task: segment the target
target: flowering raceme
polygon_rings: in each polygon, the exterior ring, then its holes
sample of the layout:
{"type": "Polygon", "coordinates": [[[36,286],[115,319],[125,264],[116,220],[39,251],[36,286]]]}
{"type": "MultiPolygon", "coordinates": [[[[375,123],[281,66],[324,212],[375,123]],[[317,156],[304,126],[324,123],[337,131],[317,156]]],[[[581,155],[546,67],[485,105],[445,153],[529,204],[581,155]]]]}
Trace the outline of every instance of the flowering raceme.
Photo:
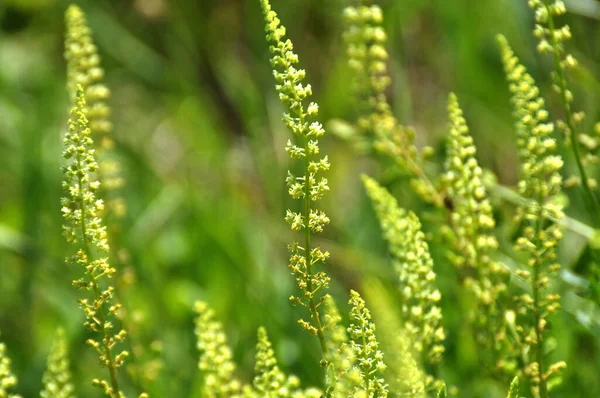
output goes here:
{"type": "Polygon", "coordinates": [[[44,388],[40,394],[41,398],[74,398],[74,387],[71,381],[70,363],[68,357],[68,349],[64,329],[59,329],[56,334],[55,340],[51,349],[51,352],[48,358],[47,368],[44,374],[43,379],[44,388]]]}
{"type": "Polygon", "coordinates": [[[371,315],[359,293],[355,291],[351,291],[349,304],[351,305],[350,318],[350,325],[347,330],[350,339],[349,344],[355,359],[355,368],[347,371],[350,376],[354,371],[360,374],[360,385],[350,392],[350,396],[362,397],[361,392],[366,393],[365,397],[387,397],[388,393],[388,387],[382,376],[386,366],[383,360],[383,354],[379,348],[379,344],[375,334],[375,325],[371,319],[371,315]]]}
{"type": "Polygon", "coordinates": [[[109,119],[110,111],[108,104],[110,97],[110,90],[103,82],[104,74],[97,48],[92,37],[92,32],[87,23],[86,17],[82,10],[76,5],[70,5],[65,14],[66,29],[65,48],[65,59],[67,63],[67,85],[72,101],[76,99],[76,89],[78,85],[82,87],[86,97],[88,111],[87,116],[93,139],[95,141],[96,157],[100,165],[99,170],[99,179],[102,184],[102,190],[112,194],[108,197],[107,210],[119,217],[125,213],[125,205],[124,200],[113,193],[125,183],[121,175],[119,162],[113,156],[109,156],[109,152],[115,146],[111,134],[113,127],[109,119]]]}
{"type": "Polygon", "coordinates": [[[442,313],[438,304],[441,298],[440,292],[435,286],[435,274],[433,268],[433,263],[418,217],[413,213],[400,208],[396,200],[389,192],[370,177],[363,176],[363,180],[367,193],[373,204],[383,232],[384,237],[388,242],[390,251],[394,259],[394,265],[400,281],[400,290],[403,300],[401,307],[405,328],[417,352],[424,355],[430,362],[435,363],[439,362],[444,351],[443,342],[445,338],[445,333],[441,325],[442,313]]]}
{"type": "Polygon", "coordinates": [[[561,190],[562,180],[560,173],[563,163],[561,157],[556,154],[556,142],[552,135],[555,127],[548,120],[548,113],[534,81],[514,55],[505,38],[499,35],[503,59],[515,110],[519,152],[521,163],[518,191],[527,200],[518,210],[518,218],[524,225],[522,235],[517,239],[516,249],[524,254],[527,260],[528,269],[519,271],[519,275],[531,284],[531,294],[525,294],[518,298],[522,312],[528,315],[523,325],[519,324],[523,343],[531,346],[531,356],[524,371],[529,377],[536,392],[543,398],[548,397],[548,379],[566,366],[563,361],[550,366],[546,365],[547,348],[544,344],[544,337],[547,331],[547,317],[558,309],[560,295],[549,292],[549,282],[561,266],[557,261],[556,249],[562,236],[558,223],[563,216],[562,205],[555,199],[561,190]]]}
{"type": "Polygon", "coordinates": [[[299,323],[318,338],[324,355],[326,350],[323,334],[324,329],[318,308],[324,297],[318,292],[328,288],[330,278],[323,272],[314,272],[314,267],[324,263],[329,256],[328,252],[312,246],[311,237],[313,233],[322,232],[330,220],[324,212],[314,207],[315,203],[320,200],[329,189],[327,179],[321,176],[321,172],[329,170],[330,166],[327,156],[320,157],[319,140],[325,133],[323,126],[316,119],[319,107],[315,102],[308,102],[308,97],[313,93],[310,84],[304,85],[305,71],[294,66],[298,61],[298,57],[293,51],[292,41],[285,39],[285,29],[267,0],[261,0],[266,23],[267,40],[271,43],[270,50],[273,55],[271,60],[277,90],[281,101],[287,108],[283,116],[283,122],[294,135],[294,142],[288,140],[286,151],[292,160],[298,160],[302,165],[302,173],[297,175],[289,171],[286,180],[290,197],[302,201],[302,212],[287,210],[285,219],[293,231],[304,231],[304,243],[293,242],[289,245],[290,257],[290,267],[294,274],[302,294],[298,297],[292,296],[293,301],[307,308],[310,313],[311,321],[300,320],[299,323]]]}
{"type": "Polygon", "coordinates": [[[600,222],[600,204],[592,189],[597,188],[597,181],[589,176],[586,167],[600,162],[600,128],[596,127],[592,132],[588,133],[581,132],[580,126],[585,116],[584,111],[574,111],[573,106],[573,92],[569,89],[568,72],[578,67],[578,60],[566,50],[565,43],[572,38],[572,34],[569,25],[564,25],[560,27],[556,24],[555,18],[565,14],[567,10],[563,0],[529,0],[528,4],[535,12],[536,23],[534,33],[539,41],[537,48],[541,54],[551,53],[554,63],[554,70],[551,74],[554,91],[558,93],[563,107],[563,120],[558,120],[556,126],[565,136],[572,149],[579,172],[579,178],[574,177],[567,180],[568,185],[581,182],[585,192],[588,206],[594,216],[593,224],[598,226],[600,222]]]}
{"type": "Polygon", "coordinates": [[[348,63],[354,74],[354,91],[358,101],[358,118],[357,125],[361,132],[370,134],[375,149],[391,158],[403,171],[408,172],[411,178],[411,185],[415,192],[425,201],[439,206],[443,204],[442,199],[434,185],[425,173],[424,160],[433,153],[432,148],[426,146],[421,153],[415,145],[415,131],[400,124],[393,114],[386,95],[386,90],[391,82],[387,66],[389,56],[386,49],[387,35],[382,25],[383,15],[381,8],[370,0],[361,0],[357,6],[345,7],[344,16],[347,26],[344,36],[347,49],[348,63]]]}
{"type": "MultiPolygon", "coordinates": [[[[495,222],[492,209],[483,180],[483,172],[476,159],[476,148],[455,94],[450,94],[448,108],[450,118],[447,150],[447,154],[442,182],[446,189],[446,196],[452,203],[449,217],[450,225],[447,229],[452,245],[449,257],[452,263],[465,274],[464,283],[473,293],[477,300],[477,305],[472,315],[475,324],[477,341],[488,350],[501,350],[506,344],[501,344],[506,337],[502,305],[506,302],[508,270],[492,258],[499,245],[493,233],[495,222]]],[[[506,360],[506,354],[492,355],[496,360],[506,360]]],[[[493,368],[498,364],[492,363],[493,368]]]]}
{"type": "Polygon", "coordinates": [[[10,359],[6,356],[6,345],[0,341],[0,398],[20,398],[20,396],[13,394],[9,394],[9,389],[11,389],[17,385],[17,379],[14,375],[11,370],[11,363],[10,359]]]}
{"type": "Polygon", "coordinates": [[[112,130],[112,126],[108,118],[110,110],[106,102],[110,96],[110,90],[103,84],[104,72],[100,64],[100,57],[92,38],[92,33],[87,23],[86,17],[82,10],[77,5],[70,5],[65,14],[66,31],[65,48],[65,58],[67,62],[67,83],[72,102],[76,99],[78,85],[82,85],[90,110],[88,115],[90,127],[94,135],[100,135],[103,147],[110,147],[112,143],[107,135],[112,130]]]}
{"type": "Polygon", "coordinates": [[[231,350],[227,344],[227,339],[221,323],[214,320],[214,311],[208,307],[206,303],[200,301],[195,303],[194,309],[197,315],[195,322],[195,332],[197,339],[197,347],[200,352],[199,368],[205,373],[205,380],[204,384],[203,397],[209,398],[224,397],[233,397],[240,393],[242,389],[242,385],[234,376],[236,365],[232,359],[232,354],[231,350]]]}
{"type": "Polygon", "coordinates": [[[63,188],[65,195],[61,200],[64,223],[63,230],[67,241],[78,247],[76,253],[68,259],[69,263],[82,267],[85,273],[84,277],[73,282],[74,286],[89,292],[90,297],[78,300],[86,315],[85,326],[98,337],[88,339],[87,343],[98,352],[100,362],[109,371],[109,381],[95,379],[94,384],[102,388],[106,394],[112,398],[119,397],[121,393],[117,378],[117,369],[122,366],[128,354],[126,350],[115,354],[115,346],[126,337],[125,331],[113,332],[115,326],[112,320],[121,306],[114,302],[114,288],[109,281],[115,270],[108,262],[108,246],[106,230],[101,217],[104,204],[102,200],[95,197],[100,183],[93,178],[98,166],[96,162],[90,130],[88,126],[83,88],[78,86],[76,103],[72,109],[67,131],[64,136],[64,148],[63,157],[69,162],[63,168],[63,188]]]}

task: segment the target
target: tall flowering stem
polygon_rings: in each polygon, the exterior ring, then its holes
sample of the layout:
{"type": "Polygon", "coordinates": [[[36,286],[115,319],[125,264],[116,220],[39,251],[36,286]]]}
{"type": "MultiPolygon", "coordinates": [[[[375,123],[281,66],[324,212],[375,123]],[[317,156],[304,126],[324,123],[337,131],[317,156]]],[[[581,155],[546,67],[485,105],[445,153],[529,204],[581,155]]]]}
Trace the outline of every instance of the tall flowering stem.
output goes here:
{"type": "Polygon", "coordinates": [[[310,313],[310,322],[300,319],[299,323],[307,330],[318,337],[324,356],[327,350],[323,333],[324,329],[319,309],[324,297],[319,291],[328,288],[330,278],[322,271],[314,272],[315,267],[325,262],[330,254],[311,244],[311,235],[322,231],[330,220],[324,212],[315,208],[315,204],[329,189],[327,179],[320,176],[321,172],[329,169],[330,165],[327,157],[319,157],[319,139],[325,132],[322,125],[315,119],[318,113],[318,105],[314,102],[308,103],[307,99],[313,93],[310,84],[304,85],[305,71],[294,66],[298,61],[298,57],[293,51],[292,41],[285,39],[285,29],[267,0],[261,0],[266,23],[267,40],[271,43],[270,50],[273,55],[271,60],[277,90],[281,101],[287,108],[282,118],[286,126],[294,135],[294,142],[288,140],[286,150],[291,159],[299,161],[302,165],[302,173],[297,175],[289,171],[286,180],[289,194],[295,199],[303,201],[302,212],[287,210],[285,219],[293,231],[304,231],[304,243],[293,242],[289,245],[290,257],[290,267],[302,292],[301,296],[292,296],[291,300],[307,308],[310,313]]]}
{"type": "Polygon", "coordinates": [[[443,342],[445,338],[445,333],[441,324],[442,314],[439,304],[441,293],[435,286],[435,280],[436,276],[433,269],[433,263],[424,234],[421,230],[421,223],[415,214],[399,207],[397,200],[384,188],[371,178],[363,175],[363,180],[367,194],[372,202],[384,236],[389,245],[400,284],[400,292],[402,297],[401,310],[406,331],[416,352],[421,355],[429,362],[435,364],[440,362],[444,351],[443,342]]]}
{"type": "MultiPolygon", "coordinates": [[[[384,398],[388,396],[388,387],[382,375],[386,368],[383,358],[383,353],[380,349],[375,333],[375,325],[371,319],[371,314],[360,294],[352,290],[350,296],[349,304],[351,305],[350,316],[350,325],[347,330],[350,338],[349,343],[352,351],[356,360],[355,366],[356,371],[360,373],[361,383],[357,390],[365,392],[368,397],[384,398]]],[[[362,396],[362,395],[351,394],[350,396],[362,396]]]]}
{"type": "Polygon", "coordinates": [[[81,84],[89,104],[88,120],[93,134],[101,138],[101,147],[112,147],[112,141],[108,135],[112,129],[112,125],[108,118],[110,114],[110,110],[106,102],[110,97],[110,90],[103,84],[104,72],[101,66],[101,60],[92,37],[92,32],[88,25],[84,12],[77,5],[70,5],[65,14],[66,33],[65,42],[65,59],[67,63],[67,85],[71,100],[75,101],[77,93],[77,86],[81,84]]]}
{"type": "Polygon", "coordinates": [[[464,283],[477,300],[475,310],[471,315],[476,331],[476,341],[485,348],[482,355],[492,354],[487,358],[498,362],[489,364],[495,368],[508,359],[505,353],[500,352],[505,346],[504,342],[506,335],[504,326],[503,305],[506,300],[508,271],[504,266],[493,259],[493,255],[498,247],[498,242],[493,233],[496,224],[493,215],[493,211],[483,180],[483,172],[476,159],[476,148],[457,98],[455,94],[450,94],[448,104],[449,120],[450,118],[446,160],[442,180],[448,198],[453,202],[452,210],[449,215],[450,227],[447,234],[451,239],[452,249],[448,255],[452,263],[465,274],[464,283]]]}
{"type": "Polygon", "coordinates": [[[115,346],[125,338],[125,331],[113,332],[114,326],[113,321],[120,306],[113,298],[114,289],[109,280],[116,270],[108,263],[108,247],[106,232],[101,216],[104,205],[102,200],[95,197],[100,184],[93,177],[98,167],[92,147],[93,143],[88,125],[83,88],[78,86],[76,99],[68,124],[68,130],[65,134],[63,156],[69,163],[63,167],[64,178],[63,185],[65,195],[61,200],[64,221],[63,231],[67,241],[78,246],[78,250],[67,262],[83,267],[86,276],[74,281],[73,285],[88,292],[90,297],[78,300],[86,315],[86,320],[84,324],[89,330],[97,335],[96,339],[91,338],[86,342],[98,352],[101,364],[108,369],[109,381],[94,379],[93,383],[103,389],[106,394],[112,398],[117,398],[121,395],[117,375],[117,371],[129,353],[125,351],[115,354],[115,346]]]}
{"type": "Polygon", "coordinates": [[[565,134],[571,145],[589,207],[594,217],[594,225],[600,225],[600,203],[591,188],[597,184],[588,177],[585,167],[587,162],[598,162],[598,157],[590,153],[586,154],[584,148],[588,143],[592,143],[592,148],[586,149],[595,149],[597,145],[588,135],[577,133],[577,126],[584,118],[584,112],[576,112],[572,109],[573,95],[568,87],[567,70],[576,68],[578,63],[574,56],[565,50],[564,43],[572,37],[569,25],[558,27],[555,22],[554,18],[566,13],[566,8],[563,0],[529,0],[529,6],[535,10],[536,24],[534,34],[539,40],[537,48],[540,53],[552,53],[554,62],[554,70],[552,74],[555,90],[559,93],[564,112],[564,121],[559,121],[558,126],[565,134]]]}
{"type": "Polygon", "coordinates": [[[197,315],[195,319],[195,332],[197,339],[197,347],[200,352],[199,369],[206,373],[205,384],[202,396],[206,398],[219,398],[234,397],[239,395],[242,389],[242,384],[235,378],[234,374],[237,366],[233,360],[233,354],[227,342],[227,338],[224,332],[222,324],[215,320],[214,311],[204,302],[199,301],[195,303],[194,309],[197,315]]]}
{"type": "Polygon", "coordinates": [[[434,184],[424,171],[424,159],[433,153],[431,146],[419,151],[415,144],[415,130],[401,125],[393,113],[386,94],[387,89],[391,83],[387,64],[389,55],[386,49],[387,35],[383,27],[383,13],[380,7],[371,0],[359,0],[356,5],[345,7],[344,18],[347,26],[344,36],[349,67],[353,70],[353,88],[358,104],[358,116],[357,125],[360,131],[370,135],[375,149],[393,160],[401,169],[410,175],[412,188],[423,200],[439,207],[443,206],[443,199],[434,184]]]}
{"type": "Polygon", "coordinates": [[[519,296],[522,313],[528,315],[529,321],[517,327],[522,333],[522,343],[531,347],[533,358],[526,363],[525,372],[541,398],[548,398],[547,379],[566,365],[563,361],[550,366],[546,364],[544,340],[547,329],[547,317],[559,308],[559,295],[549,292],[550,277],[556,274],[560,266],[557,261],[556,247],[563,236],[558,223],[563,217],[562,207],[555,197],[560,193],[562,182],[560,171],[564,163],[556,151],[556,141],[552,136],[554,125],[547,121],[548,113],[533,79],[520,64],[503,36],[498,36],[517,121],[519,155],[521,162],[518,191],[527,200],[518,210],[518,217],[524,224],[522,235],[518,238],[516,249],[525,254],[529,270],[520,270],[519,275],[530,282],[532,293],[519,296]],[[546,220],[557,220],[552,223],[546,220]]]}
{"type": "Polygon", "coordinates": [[[40,395],[41,398],[75,398],[74,387],[71,380],[70,363],[68,356],[68,348],[65,334],[63,329],[59,329],[56,334],[56,337],[51,350],[47,363],[47,367],[42,379],[44,387],[40,395]]]}

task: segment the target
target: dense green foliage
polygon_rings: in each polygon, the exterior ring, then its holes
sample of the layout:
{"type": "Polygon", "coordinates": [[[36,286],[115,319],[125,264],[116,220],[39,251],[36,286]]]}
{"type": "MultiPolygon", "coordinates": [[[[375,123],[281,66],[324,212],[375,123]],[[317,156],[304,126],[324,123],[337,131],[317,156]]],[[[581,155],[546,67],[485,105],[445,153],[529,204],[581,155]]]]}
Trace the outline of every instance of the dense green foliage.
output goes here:
{"type": "Polygon", "coordinates": [[[293,398],[442,397],[563,397],[600,396],[600,234],[600,204],[596,179],[600,146],[598,44],[585,38],[598,34],[600,7],[591,0],[586,8],[555,0],[472,2],[344,0],[317,2],[267,0],[90,2],[69,5],[61,0],[4,0],[0,5],[0,356],[0,397],[270,397],[293,398]]]}

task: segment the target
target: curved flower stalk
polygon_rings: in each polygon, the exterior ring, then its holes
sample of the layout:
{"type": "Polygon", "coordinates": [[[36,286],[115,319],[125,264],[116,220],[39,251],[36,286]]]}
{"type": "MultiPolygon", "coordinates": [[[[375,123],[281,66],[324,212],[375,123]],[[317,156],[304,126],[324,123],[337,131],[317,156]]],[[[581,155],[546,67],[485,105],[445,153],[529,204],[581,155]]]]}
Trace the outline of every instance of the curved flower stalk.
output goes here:
{"type": "Polygon", "coordinates": [[[322,124],[315,120],[318,113],[318,105],[314,102],[306,103],[312,92],[310,84],[304,85],[305,71],[294,66],[298,61],[298,57],[293,51],[292,41],[285,39],[285,29],[267,0],[261,0],[266,23],[267,40],[271,43],[270,50],[273,55],[271,61],[277,89],[281,102],[288,108],[283,117],[284,123],[293,134],[295,143],[289,140],[285,149],[291,159],[299,161],[303,167],[300,175],[296,175],[289,171],[286,180],[290,197],[302,201],[302,211],[296,212],[288,209],[285,218],[293,231],[304,231],[304,243],[293,242],[289,245],[290,257],[290,266],[302,292],[300,296],[292,296],[291,300],[307,308],[310,314],[310,321],[300,320],[299,323],[307,330],[318,337],[323,354],[327,352],[323,335],[324,329],[319,308],[324,298],[319,291],[327,289],[330,278],[323,272],[314,272],[315,267],[324,263],[329,256],[328,252],[312,246],[311,235],[322,231],[330,220],[323,211],[315,208],[315,203],[322,198],[329,189],[327,179],[321,176],[321,172],[328,170],[330,166],[327,156],[319,157],[319,140],[325,133],[322,124]]]}
{"type": "Polygon", "coordinates": [[[393,114],[385,92],[391,82],[387,66],[389,56],[386,48],[387,34],[382,26],[383,14],[381,8],[370,0],[360,0],[356,6],[349,6],[344,9],[344,16],[347,26],[344,36],[347,48],[348,64],[354,72],[354,89],[358,104],[358,118],[357,125],[361,132],[371,135],[374,142],[375,149],[390,157],[405,171],[412,175],[411,184],[416,193],[425,201],[439,206],[443,205],[442,197],[424,171],[424,159],[433,153],[432,148],[426,146],[421,153],[415,146],[415,131],[401,125],[393,114]]]}
{"type": "Polygon", "coordinates": [[[67,131],[64,136],[65,149],[62,156],[69,162],[63,169],[64,176],[63,187],[66,196],[61,199],[62,211],[65,222],[63,228],[67,241],[78,247],[77,251],[68,261],[83,268],[86,274],[83,278],[73,281],[73,285],[88,292],[90,297],[78,300],[86,315],[85,326],[98,337],[89,339],[87,343],[98,352],[101,365],[108,369],[109,380],[94,379],[93,383],[103,389],[106,394],[112,398],[119,398],[121,393],[117,377],[117,371],[128,355],[127,351],[115,353],[116,345],[126,337],[125,331],[113,332],[114,326],[113,321],[120,306],[113,298],[114,288],[109,281],[116,270],[108,263],[108,247],[106,232],[101,216],[104,205],[102,200],[96,198],[96,192],[101,184],[92,177],[98,168],[88,126],[83,89],[79,85],[75,105],[72,109],[67,131]]]}
{"type": "Polygon", "coordinates": [[[581,182],[585,192],[589,207],[594,217],[594,225],[600,225],[600,203],[592,190],[598,183],[587,175],[586,166],[590,164],[595,164],[599,162],[598,152],[600,148],[600,131],[595,130],[595,137],[579,132],[577,126],[583,121],[585,114],[581,111],[577,112],[573,110],[573,95],[568,86],[568,71],[577,67],[578,63],[574,56],[566,51],[565,44],[572,36],[569,25],[558,27],[555,22],[554,18],[566,13],[566,8],[563,0],[529,0],[528,4],[535,12],[536,25],[533,33],[539,40],[537,48],[540,53],[551,53],[554,61],[554,70],[551,75],[554,85],[554,90],[559,94],[563,106],[564,120],[558,121],[557,126],[564,134],[573,151],[579,172],[581,182]]]}
{"type": "Polygon", "coordinates": [[[47,367],[42,379],[44,387],[40,394],[41,398],[75,398],[74,387],[71,380],[70,364],[68,356],[68,347],[63,328],[57,330],[56,336],[48,358],[47,367]]]}
{"type": "MultiPolygon", "coordinates": [[[[465,277],[464,283],[473,293],[477,301],[477,307],[472,315],[477,333],[477,341],[488,350],[502,351],[506,335],[502,305],[507,301],[507,287],[506,282],[509,275],[508,270],[492,258],[498,247],[498,243],[493,233],[495,226],[493,212],[483,180],[483,172],[476,159],[476,148],[455,94],[450,94],[448,108],[450,118],[446,160],[442,179],[446,192],[446,196],[452,203],[452,210],[449,215],[450,227],[447,232],[452,244],[452,251],[448,253],[451,261],[457,268],[469,276],[465,277]]],[[[506,354],[492,355],[491,361],[506,362],[506,354]]]]}
{"type": "Polygon", "coordinates": [[[349,346],[353,354],[356,359],[353,368],[347,371],[350,378],[360,379],[360,385],[349,392],[349,397],[374,397],[383,398],[388,396],[388,387],[383,377],[386,366],[383,360],[383,352],[379,349],[379,345],[375,333],[375,325],[371,319],[371,315],[359,293],[351,290],[349,304],[351,305],[350,316],[350,325],[347,330],[350,339],[349,346]]]}
{"type": "Polygon", "coordinates": [[[373,204],[383,232],[384,237],[388,242],[390,251],[394,259],[395,268],[400,280],[400,290],[403,300],[401,308],[405,328],[417,352],[424,355],[428,362],[437,363],[441,360],[444,349],[442,344],[445,338],[445,333],[441,325],[442,313],[438,304],[441,298],[440,292],[435,286],[435,274],[433,270],[433,263],[418,217],[413,213],[400,208],[395,198],[384,188],[371,178],[363,175],[363,180],[367,193],[373,204]]]}
{"type": "Polygon", "coordinates": [[[239,396],[242,391],[242,385],[234,376],[236,365],[232,359],[232,354],[231,350],[227,344],[227,339],[221,323],[214,320],[214,311],[208,307],[206,303],[200,301],[195,303],[194,309],[197,315],[195,322],[195,332],[197,339],[197,347],[200,352],[199,369],[206,373],[203,393],[203,397],[210,398],[226,398],[239,396]]]}
{"type": "Polygon", "coordinates": [[[544,337],[547,331],[547,317],[559,308],[559,295],[551,293],[548,286],[552,276],[556,274],[561,265],[557,263],[556,247],[563,236],[558,223],[563,216],[562,206],[556,201],[556,196],[560,193],[562,182],[560,171],[564,162],[556,152],[556,141],[551,137],[555,126],[547,121],[548,113],[544,108],[544,102],[534,81],[517,59],[503,37],[499,36],[506,71],[517,121],[519,155],[521,162],[518,191],[527,201],[518,210],[518,217],[524,224],[522,235],[517,239],[516,249],[524,253],[527,259],[528,270],[521,270],[518,274],[531,283],[531,295],[525,294],[519,298],[522,312],[526,313],[529,319],[518,323],[523,343],[531,346],[532,358],[527,361],[525,371],[541,398],[548,398],[548,379],[567,365],[563,362],[548,366],[544,344],[544,337]]]}
{"type": "Polygon", "coordinates": [[[12,394],[8,391],[16,386],[18,381],[14,374],[12,373],[11,368],[11,363],[10,359],[6,356],[6,345],[0,342],[0,398],[22,398],[18,395],[12,394]]]}
{"type": "Polygon", "coordinates": [[[267,398],[321,398],[322,392],[313,388],[303,392],[300,389],[300,380],[294,376],[287,376],[280,370],[273,350],[265,329],[261,327],[258,332],[258,339],[255,369],[255,376],[253,384],[256,397],[267,398]]]}
{"type": "MultiPolygon", "coordinates": [[[[114,144],[110,134],[113,128],[109,119],[110,109],[107,103],[110,97],[110,90],[103,82],[104,74],[97,48],[92,38],[92,32],[87,23],[86,17],[82,10],[76,5],[70,5],[65,13],[66,31],[64,56],[67,63],[67,86],[72,101],[76,100],[76,92],[78,84],[82,86],[88,102],[88,113],[89,127],[96,142],[95,147],[100,164],[101,173],[99,177],[105,191],[111,193],[124,185],[124,181],[120,174],[120,166],[117,161],[108,157],[105,152],[113,148],[114,144]]],[[[107,210],[119,217],[125,214],[125,205],[123,199],[113,195],[107,205],[107,210]]]]}

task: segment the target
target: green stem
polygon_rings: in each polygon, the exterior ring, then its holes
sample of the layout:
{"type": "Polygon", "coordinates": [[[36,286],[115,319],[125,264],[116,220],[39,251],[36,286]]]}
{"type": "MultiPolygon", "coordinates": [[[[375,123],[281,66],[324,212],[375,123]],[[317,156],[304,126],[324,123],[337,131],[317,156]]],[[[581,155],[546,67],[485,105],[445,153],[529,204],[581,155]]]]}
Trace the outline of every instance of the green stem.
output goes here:
{"type": "Polygon", "coordinates": [[[540,240],[539,237],[543,227],[543,201],[541,198],[538,202],[539,209],[536,224],[534,237],[536,244],[535,261],[533,267],[533,276],[531,279],[531,284],[533,296],[533,305],[534,325],[536,336],[535,352],[539,375],[539,388],[540,398],[548,398],[548,392],[545,378],[543,343],[543,331],[540,325],[541,318],[540,291],[541,285],[540,278],[541,280],[542,255],[539,251],[543,244],[540,240]]]}
{"type": "MultiPolygon", "coordinates": [[[[544,216],[549,220],[558,223],[563,227],[583,237],[588,241],[590,241],[596,237],[595,229],[575,219],[565,215],[560,219],[553,218],[548,215],[544,216]]],[[[524,205],[529,201],[510,188],[499,184],[486,182],[485,184],[492,194],[500,198],[501,199],[518,206],[524,205]]]]}
{"type": "MultiPolygon", "coordinates": [[[[109,332],[107,326],[106,317],[104,311],[104,302],[101,303],[97,313],[98,317],[98,322],[102,329],[102,343],[107,360],[110,380],[112,390],[111,398],[119,398],[120,391],[114,361],[109,343],[109,332]]],[[[89,240],[86,228],[87,223],[86,218],[86,205],[82,195],[80,195],[80,209],[81,215],[80,219],[82,239],[85,254],[88,260],[91,258],[91,251],[89,245],[89,240]]],[[[100,301],[101,295],[98,286],[92,274],[91,276],[91,284],[94,296],[94,304],[100,301]]],[[[77,157],[78,168],[81,169],[84,167],[80,154],[78,152],[77,157]]],[[[78,179],[80,190],[84,185],[83,178],[79,174],[78,179]]]]}
{"type": "Polygon", "coordinates": [[[558,85],[560,90],[560,94],[563,105],[565,117],[565,122],[569,131],[571,144],[586,196],[590,210],[594,218],[594,225],[598,226],[600,219],[600,205],[590,186],[588,177],[582,159],[572,114],[571,108],[567,94],[567,83],[564,68],[561,63],[559,52],[559,44],[554,34],[555,27],[552,12],[550,6],[549,0],[544,0],[544,2],[548,16],[548,27],[550,31],[550,36],[553,49],[553,54],[558,85]]]}

